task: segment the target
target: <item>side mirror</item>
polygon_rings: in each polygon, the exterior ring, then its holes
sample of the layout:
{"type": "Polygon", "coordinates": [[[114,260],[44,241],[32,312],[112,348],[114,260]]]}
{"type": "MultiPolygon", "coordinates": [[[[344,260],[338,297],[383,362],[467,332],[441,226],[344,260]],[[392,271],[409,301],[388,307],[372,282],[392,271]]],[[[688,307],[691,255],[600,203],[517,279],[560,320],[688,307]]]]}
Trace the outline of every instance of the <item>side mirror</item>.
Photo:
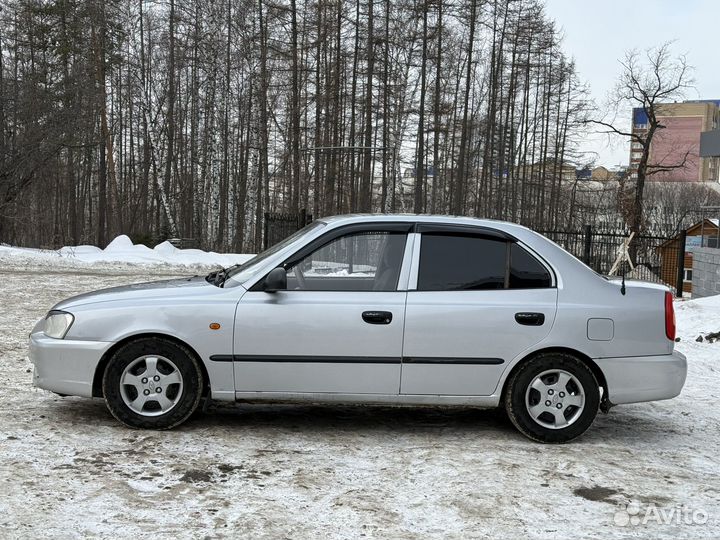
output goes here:
{"type": "Polygon", "coordinates": [[[277,267],[270,272],[266,277],[264,283],[264,292],[273,293],[278,291],[287,289],[287,274],[285,269],[281,267],[277,267]]]}

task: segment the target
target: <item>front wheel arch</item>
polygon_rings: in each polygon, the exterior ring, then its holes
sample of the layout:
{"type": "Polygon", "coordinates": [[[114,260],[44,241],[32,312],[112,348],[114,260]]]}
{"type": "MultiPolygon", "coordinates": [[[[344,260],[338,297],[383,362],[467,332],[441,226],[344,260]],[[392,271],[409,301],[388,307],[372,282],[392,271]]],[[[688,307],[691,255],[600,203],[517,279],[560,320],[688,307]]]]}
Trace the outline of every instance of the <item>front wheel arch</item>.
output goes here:
{"type": "Polygon", "coordinates": [[[158,333],[142,333],[128,336],[113,344],[103,355],[96,367],[93,380],[92,397],[104,398],[102,387],[103,376],[109,360],[118,349],[133,341],[146,338],[158,338],[170,341],[185,348],[194,356],[198,363],[203,374],[204,384],[202,395],[204,397],[208,396],[210,392],[210,380],[206,366],[202,359],[192,346],[177,337],[168,334],[158,333]]]}
{"type": "Polygon", "coordinates": [[[517,362],[507,374],[504,380],[502,390],[500,394],[500,403],[504,403],[505,398],[508,388],[508,384],[514,373],[520,369],[524,364],[541,354],[550,353],[554,352],[572,355],[584,363],[589,367],[596,379],[602,391],[601,403],[600,408],[603,412],[607,412],[610,407],[608,386],[604,374],[598,365],[587,355],[579,351],[570,348],[562,347],[550,347],[537,350],[530,353],[517,362]]]}

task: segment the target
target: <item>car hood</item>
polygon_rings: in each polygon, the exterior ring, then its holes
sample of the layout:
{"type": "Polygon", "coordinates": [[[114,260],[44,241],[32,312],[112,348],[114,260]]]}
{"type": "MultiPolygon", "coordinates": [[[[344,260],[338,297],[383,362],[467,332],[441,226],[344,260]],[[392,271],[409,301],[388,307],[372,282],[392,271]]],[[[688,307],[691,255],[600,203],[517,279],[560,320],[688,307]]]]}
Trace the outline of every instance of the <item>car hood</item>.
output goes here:
{"type": "Polygon", "coordinates": [[[220,292],[224,290],[207,282],[204,276],[192,276],[194,277],[140,283],[103,289],[78,295],[64,300],[55,305],[52,309],[62,310],[86,304],[122,300],[177,297],[197,296],[206,295],[210,292],[220,292]]]}

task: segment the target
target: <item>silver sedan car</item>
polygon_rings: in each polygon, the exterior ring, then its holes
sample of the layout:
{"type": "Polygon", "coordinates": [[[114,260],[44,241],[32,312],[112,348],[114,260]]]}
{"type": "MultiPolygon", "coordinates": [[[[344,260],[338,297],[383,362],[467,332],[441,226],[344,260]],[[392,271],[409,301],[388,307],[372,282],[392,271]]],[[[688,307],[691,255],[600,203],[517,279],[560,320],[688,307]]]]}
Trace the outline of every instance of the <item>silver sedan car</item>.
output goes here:
{"type": "Polygon", "coordinates": [[[626,285],[599,275],[554,243],[525,227],[505,222],[439,216],[369,215],[328,217],[315,222],[246,263],[203,276],[118,287],[76,296],[57,304],[33,329],[29,340],[35,385],[59,394],[103,398],[113,416],[133,428],[168,429],[183,423],[203,400],[339,402],[504,407],[518,431],[538,442],[565,442],[585,433],[598,412],[614,405],[672,398],[680,393],[686,378],[686,358],[674,350],[675,324],[671,292],[664,286],[630,280],[626,285]]]}

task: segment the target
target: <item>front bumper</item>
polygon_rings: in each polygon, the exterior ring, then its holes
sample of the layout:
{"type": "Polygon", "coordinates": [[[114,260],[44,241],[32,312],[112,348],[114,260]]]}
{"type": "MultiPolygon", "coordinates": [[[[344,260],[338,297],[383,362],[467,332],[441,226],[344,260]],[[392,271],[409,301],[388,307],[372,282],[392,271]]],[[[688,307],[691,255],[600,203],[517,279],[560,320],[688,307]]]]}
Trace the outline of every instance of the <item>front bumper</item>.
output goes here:
{"type": "Polygon", "coordinates": [[[595,360],[605,376],[608,387],[608,395],[610,403],[614,405],[668,399],[675,397],[680,394],[686,379],[687,369],[686,356],[676,351],[668,355],[613,358],[600,358],[595,360]]]}
{"type": "Polygon", "coordinates": [[[60,394],[88,397],[92,397],[93,381],[96,368],[103,355],[111,346],[113,342],[85,341],[48,338],[42,331],[31,334],[29,342],[29,359],[34,364],[33,381],[34,386],[60,394]]]}

